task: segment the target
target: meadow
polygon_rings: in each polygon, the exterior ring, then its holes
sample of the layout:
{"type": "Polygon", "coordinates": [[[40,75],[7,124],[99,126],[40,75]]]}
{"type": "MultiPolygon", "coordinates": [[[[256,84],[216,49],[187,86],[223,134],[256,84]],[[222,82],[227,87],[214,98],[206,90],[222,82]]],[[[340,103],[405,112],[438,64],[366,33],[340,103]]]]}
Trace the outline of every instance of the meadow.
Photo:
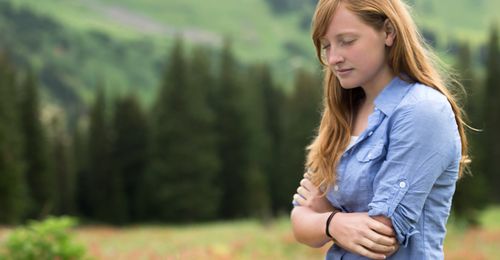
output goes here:
{"type": "MultiPolygon", "coordinates": [[[[243,220],[184,225],[142,225],[119,227],[82,225],[70,231],[75,243],[81,244],[86,248],[88,259],[135,259],[274,259],[323,259],[330,244],[318,249],[311,248],[297,243],[294,238],[290,228],[290,222],[287,215],[265,223],[250,219],[243,220]]],[[[452,218],[449,222],[447,236],[445,240],[445,260],[489,260],[500,259],[500,207],[496,206],[484,211],[480,218],[481,227],[467,227],[452,218]]],[[[0,227],[0,253],[3,252],[6,239],[12,233],[12,228],[0,227]]]]}
{"type": "MultiPolygon", "coordinates": [[[[266,224],[253,220],[247,220],[178,226],[133,226],[121,228],[89,226],[78,228],[76,232],[77,239],[86,244],[89,253],[98,259],[274,259],[322,259],[329,245],[319,249],[314,249],[298,244],[291,233],[289,219],[285,216],[266,224]]],[[[500,259],[500,207],[487,209],[481,216],[481,228],[467,228],[451,219],[448,226],[448,235],[445,241],[445,255],[447,260],[476,259],[500,259]]]]}

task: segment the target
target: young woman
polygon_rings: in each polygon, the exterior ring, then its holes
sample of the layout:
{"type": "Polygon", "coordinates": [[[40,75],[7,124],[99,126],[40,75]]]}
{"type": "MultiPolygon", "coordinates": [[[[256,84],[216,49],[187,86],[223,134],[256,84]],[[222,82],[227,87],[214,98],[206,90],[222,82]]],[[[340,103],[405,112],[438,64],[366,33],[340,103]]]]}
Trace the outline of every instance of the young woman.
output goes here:
{"type": "Polygon", "coordinates": [[[316,138],[308,148],[307,171],[294,197],[294,208],[290,214],[294,233],[299,242],[318,248],[333,239],[334,243],[327,254],[327,259],[386,259],[443,259],[443,242],[456,181],[467,162],[467,145],[461,111],[454,98],[446,88],[447,83],[435,64],[436,59],[427,49],[404,3],[400,0],[319,0],[313,20],[313,39],[320,62],[325,66],[324,103],[322,118],[316,138]]]}

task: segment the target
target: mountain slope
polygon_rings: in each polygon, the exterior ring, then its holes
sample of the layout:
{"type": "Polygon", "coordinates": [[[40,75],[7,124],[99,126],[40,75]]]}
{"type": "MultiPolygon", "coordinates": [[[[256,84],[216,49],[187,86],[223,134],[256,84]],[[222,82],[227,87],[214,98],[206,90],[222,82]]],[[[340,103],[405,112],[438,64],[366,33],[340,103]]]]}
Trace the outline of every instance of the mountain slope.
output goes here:
{"type": "MultiPolygon", "coordinates": [[[[314,6],[313,1],[298,7],[275,13],[268,4],[269,0],[167,0],[163,1],[153,0],[71,0],[1,0],[0,5],[0,34],[10,36],[0,38],[0,47],[8,50],[17,62],[24,66],[32,67],[38,72],[52,100],[65,105],[75,103],[85,104],[92,98],[95,85],[106,85],[114,94],[134,90],[146,101],[150,102],[159,83],[159,76],[166,61],[166,54],[172,40],[180,34],[189,43],[219,48],[225,39],[230,39],[233,43],[235,54],[244,62],[270,62],[275,74],[285,87],[290,85],[293,69],[302,66],[312,67],[316,63],[309,34],[309,26],[314,6]]],[[[426,31],[435,34],[439,48],[446,51],[452,38],[466,39],[476,46],[485,42],[490,25],[495,19],[499,22],[500,1],[494,0],[408,0],[419,23],[426,31]]]]}
{"type": "Polygon", "coordinates": [[[0,49],[7,53],[11,60],[24,70],[29,69],[36,71],[44,87],[43,93],[47,101],[56,103],[63,107],[72,115],[80,114],[85,109],[84,104],[91,100],[96,86],[100,85],[110,88],[110,93],[117,94],[134,90],[145,100],[150,100],[159,81],[158,76],[164,64],[163,46],[159,46],[152,42],[142,39],[124,39],[118,40],[100,31],[90,31],[86,32],[68,29],[47,16],[35,14],[31,10],[23,8],[15,8],[4,2],[0,2],[0,35],[9,36],[0,38],[0,49]]]}

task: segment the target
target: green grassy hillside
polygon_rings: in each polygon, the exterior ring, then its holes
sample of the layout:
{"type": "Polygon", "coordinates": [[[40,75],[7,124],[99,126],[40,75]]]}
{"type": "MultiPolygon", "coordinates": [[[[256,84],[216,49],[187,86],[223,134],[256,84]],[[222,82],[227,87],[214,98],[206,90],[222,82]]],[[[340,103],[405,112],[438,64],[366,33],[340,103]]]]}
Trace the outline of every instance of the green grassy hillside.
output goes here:
{"type": "Polygon", "coordinates": [[[414,8],[414,13],[419,24],[436,32],[439,37],[443,40],[450,38],[457,38],[461,40],[466,40],[476,45],[482,43],[486,42],[489,31],[493,23],[500,23],[500,1],[494,0],[442,0],[438,1],[432,0],[413,0],[411,4],[414,8]]]}
{"type": "Polygon", "coordinates": [[[182,35],[187,41],[197,44],[219,46],[225,38],[231,39],[236,47],[235,51],[239,57],[245,60],[265,60],[274,61],[289,57],[292,51],[311,54],[308,32],[299,29],[300,15],[293,14],[278,16],[274,15],[263,0],[222,1],[218,0],[152,1],[154,0],[139,1],[125,0],[87,1],[79,0],[73,1],[51,0],[32,1],[28,0],[9,0],[17,6],[29,7],[36,12],[50,17],[70,28],[85,31],[95,30],[105,32],[122,39],[134,39],[147,37],[153,41],[169,41],[177,35],[182,35]]]}
{"type": "MultiPolygon", "coordinates": [[[[87,102],[92,99],[94,87],[100,84],[112,89],[112,93],[136,90],[149,104],[159,83],[159,74],[166,61],[166,54],[173,39],[180,34],[189,43],[219,48],[225,39],[231,39],[237,57],[244,62],[269,62],[273,66],[275,75],[284,87],[290,86],[293,71],[296,67],[305,66],[311,67],[316,63],[309,34],[309,24],[314,8],[312,4],[277,14],[270,9],[267,0],[181,0],[144,0],[140,1],[132,0],[3,0],[12,4],[15,10],[24,10],[13,19],[4,13],[0,20],[0,28],[3,35],[10,35],[0,40],[0,46],[15,53],[15,59],[29,65],[39,72],[44,69],[42,81],[47,88],[56,89],[60,94],[54,100],[71,98],[70,102],[87,102]],[[33,24],[22,22],[29,18],[33,24]]],[[[419,24],[437,38],[437,45],[445,54],[449,47],[448,42],[453,39],[466,40],[477,46],[485,42],[491,24],[495,21],[499,22],[500,0],[408,0],[419,24]]]]}
{"type": "Polygon", "coordinates": [[[159,80],[159,75],[165,62],[164,49],[155,42],[142,39],[118,39],[100,31],[85,31],[71,30],[46,16],[34,13],[28,9],[22,8],[14,8],[6,2],[0,2],[0,34],[6,36],[0,38],[0,48],[1,54],[7,53],[9,59],[19,67],[21,76],[29,69],[36,72],[43,87],[43,93],[45,103],[55,103],[64,109],[73,120],[76,115],[85,113],[86,109],[85,105],[92,99],[96,85],[105,86],[110,94],[116,95],[133,90],[142,97],[144,101],[149,101],[154,93],[159,80]]]}
{"type": "MultiPolygon", "coordinates": [[[[205,44],[218,45],[223,37],[231,37],[239,48],[238,53],[245,58],[273,60],[289,54],[284,46],[288,44],[295,44],[309,54],[309,33],[299,27],[304,23],[304,19],[311,16],[313,7],[290,11],[284,14],[277,15],[272,12],[265,0],[243,0],[239,1],[223,0],[207,0],[203,1],[191,0],[178,1],[174,0],[161,1],[151,0],[138,1],[132,0],[77,0],[73,1],[55,0],[9,0],[17,5],[26,6],[51,17],[70,27],[81,30],[100,30],[123,38],[152,36],[159,40],[167,40],[180,32],[194,42],[205,44]]],[[[488,29],[494,21],[500,22],[500,2],[495,0],[408,0],[409,5],[413,7],[413,12],[419,24],[436,32],[440,38],[451,37],[466,38],[476,43],[485,41],[488,29]]]]}

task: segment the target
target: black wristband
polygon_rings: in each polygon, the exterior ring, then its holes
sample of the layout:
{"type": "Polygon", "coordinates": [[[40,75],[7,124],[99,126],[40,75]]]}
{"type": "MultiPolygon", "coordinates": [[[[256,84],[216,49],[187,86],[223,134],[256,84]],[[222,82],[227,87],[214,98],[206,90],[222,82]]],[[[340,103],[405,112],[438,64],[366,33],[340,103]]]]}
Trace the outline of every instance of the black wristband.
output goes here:
{"type": "Polygon", "coordinates": [[[340,211],[335,209],[335,210],[332,211],[332,212],[329,216],[326,222],[326,225],[325,232],[328,237],[333,239],[332,235],[330,234],[329,229],[330,223],[333,217],[336,213],[340,212],[340,211]]]}

